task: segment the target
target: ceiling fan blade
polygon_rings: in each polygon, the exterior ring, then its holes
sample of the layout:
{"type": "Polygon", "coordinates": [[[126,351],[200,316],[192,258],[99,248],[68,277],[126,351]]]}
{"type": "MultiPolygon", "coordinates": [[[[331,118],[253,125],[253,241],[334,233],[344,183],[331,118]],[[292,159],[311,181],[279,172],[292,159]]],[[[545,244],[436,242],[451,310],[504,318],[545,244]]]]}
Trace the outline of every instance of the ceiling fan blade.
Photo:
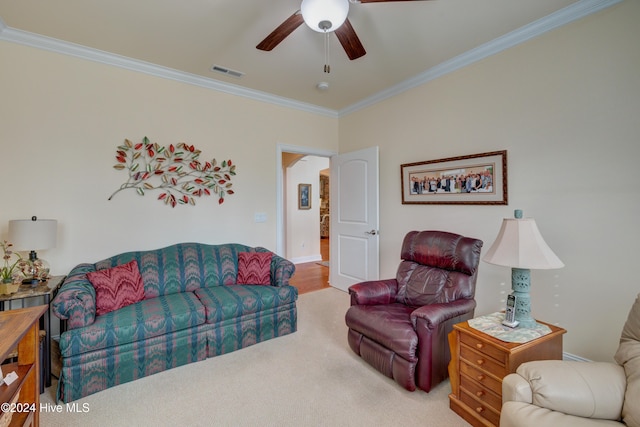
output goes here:
{"type": "Polygon", "coordinates": [[[343,24],[335,31],[337,37],[350,60],[353,60],[361,57],[365,55],[366,51],[359,39],[348,18],[347,18],[343,24]]]}
{"type": "Polygon", "coordinates": [[[288,18],[262,41],[256,46],[257,49],[266,51],[270,51],[280,43],[304,22],[302,15],[299,10],[288,18]]]}

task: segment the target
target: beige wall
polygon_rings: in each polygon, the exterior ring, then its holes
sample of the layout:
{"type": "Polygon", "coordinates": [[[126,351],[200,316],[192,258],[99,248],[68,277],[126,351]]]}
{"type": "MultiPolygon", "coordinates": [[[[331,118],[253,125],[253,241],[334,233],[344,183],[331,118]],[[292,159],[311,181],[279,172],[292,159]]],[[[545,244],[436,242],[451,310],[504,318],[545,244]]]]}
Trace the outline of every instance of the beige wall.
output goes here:
{"type": "MultiPolygon", "coordinates": [[[[444,229],[483,239],[487,248],[495,239],[502,217],[509,217],[516,207],[535,218],[546,240],[567,266],[561,270],[533,272],[533,307],[535,316],[567,328],[565,351],[587,358],[610,361],[631,301],[640,290],[634,267],[638,256],[640,193],[635,172],[640,156],[638,113],[640,109],[640,26],[640,2],[630,0],[339,120],[310,114],[6,42],[0,42],[0,138],[1,178],[0,234],[4,239],[8,220],[36,215],[60,220],[58,248],[40,254],[51,262],[55,274],[64,274],[77,263],[96,260],[125,250],[161,247],[178,241],[237,242],[274,248],[276,240],[276,147],[278,143],[345,152],[374,145],[380,146],[381,236],[381,277],[394,276],[402,238],[411,229],[444,229]],[[108,202],[107,197],[125,181],[124,172],[112,169],[116,147],[126,138],[137,140],[146,135],[162,145],[185,140],[201,149],[204,157],[231,158],[238,166],[233,195],[221,207],[212,199],[198,200],[196,207],[169,208],[159,203],[152,194],[142,197],[124,191],[108,202]],[[400,201],[399,164],[502,149],[509,150],[510,206],[403,206],[400,201]],[[255,212],[267,213],[267,223],[254,223],[255,212]]],[[[500,309],[509,287],[509,270],[482,263],[478,283],[478,315],[500,309]]]]}
{"type": "MultiPolygon", "coordinates": [[[[372,145],[380,146],[381,277],[393,277],[397,266],[401,242],[405,232],[414,229],[442,229],[483,239],[486,250],[495,239],[503,217],[511,217],[515,208],[523,209],[526,216],[534,217],[547,243],[566,264],[564,269],[532,272],[532,300],[534,316],[566,328],[565,351],[590,359],[611,360],[632,300],[640,291],[635,268],[638,259],[640,236],[640,189],[637,170],[640,159],[640,48],[640,2],[628,1],[443,77],[340,120],[340,152],[346,152],[372,145]],[[401,205],[399,166],[404,163],[508,149],[509,206],[401,205]]],[[[477,287],[478,315],[503,309],[506,292],[510,292],[510,269],[481,263],[477,287]]]]}
{"type": "Polygon", "coordinates": [[[37,217],[59,219],[59,240],[57,249],[39,253],[51,263],[53,273],[64,274],[77,263],[95,261],[123,251],[161,247],[179,241],[197,241],[211,243],[239,242],[276,249],[276,147],[278,143],[337,151],[338,120],[298,111],[109,66],[0,41],[0,121],[2,202],[0,206],[0,236],[5,239],[9,219],[37,217]],[[220,206],[214,197],[198,199],[195,206],[179,206],[172,209],[157,201],[157,192],[140,197],[132,190],[120,192],[110,201],[106,200],[127,178],[126,172],[114,170],[116,148],[126,138],[137,141],[146,136],[162,145],[185,141],[202,150],[202,158],[232,159],[237,166],[237,175],[233,180],[235,193],[220,206]],[[267,223],[254,223],[255,212],[267,213],[267,223]]]}

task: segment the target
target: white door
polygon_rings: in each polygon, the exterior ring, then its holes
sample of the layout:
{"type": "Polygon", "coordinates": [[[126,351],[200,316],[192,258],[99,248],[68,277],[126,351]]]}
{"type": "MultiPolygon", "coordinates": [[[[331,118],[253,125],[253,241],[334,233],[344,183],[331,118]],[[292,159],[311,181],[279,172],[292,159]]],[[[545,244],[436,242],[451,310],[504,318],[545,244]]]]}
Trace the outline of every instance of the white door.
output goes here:
{"type": "Polygon", "coordinates": [[[330,284],[334,287],[346,291],[350,285],[367,280],[377,280],[379,276],[379,239],[378,235],[379,211],[378,147],[374,147],[331,157],[330,178],[331,203],[330,274],[330,284]]]}

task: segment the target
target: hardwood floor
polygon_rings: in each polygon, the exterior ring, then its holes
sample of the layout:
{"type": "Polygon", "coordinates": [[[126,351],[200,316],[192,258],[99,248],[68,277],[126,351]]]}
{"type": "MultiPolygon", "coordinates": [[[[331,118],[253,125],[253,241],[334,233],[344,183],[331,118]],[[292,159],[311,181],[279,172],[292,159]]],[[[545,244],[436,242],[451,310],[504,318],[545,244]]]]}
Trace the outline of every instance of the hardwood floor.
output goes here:
{"type": "MultiPolygon", "coordinates": [[[[322,265],[317,262],[306,263],[296,264],[296,270],[290,281],[290,285],[297,287],[299,294],[310,292],[330,287],[328,280],[329,280],[329,268],[322,265]]],[[[329,261],[329,238],[326,239],[321,239],[321,253],[323,261],[329,261]]]]}

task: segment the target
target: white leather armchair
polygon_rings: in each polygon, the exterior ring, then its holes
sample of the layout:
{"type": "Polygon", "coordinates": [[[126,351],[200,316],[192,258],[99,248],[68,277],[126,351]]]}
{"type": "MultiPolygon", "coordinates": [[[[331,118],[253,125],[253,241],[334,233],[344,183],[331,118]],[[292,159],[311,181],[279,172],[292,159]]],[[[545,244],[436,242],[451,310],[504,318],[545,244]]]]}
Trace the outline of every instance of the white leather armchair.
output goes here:
{"type": "Polygon", "coordinates": [[[617,426],[640,427],[640,294],[632,307],[621,335],[620,344],[615,356],[616,363],[599,362],[539,361],[525,363],[519,366],[516,372],[503,378],[503,402],[500,421],[500,427],[530,427],[617,426]]]}

